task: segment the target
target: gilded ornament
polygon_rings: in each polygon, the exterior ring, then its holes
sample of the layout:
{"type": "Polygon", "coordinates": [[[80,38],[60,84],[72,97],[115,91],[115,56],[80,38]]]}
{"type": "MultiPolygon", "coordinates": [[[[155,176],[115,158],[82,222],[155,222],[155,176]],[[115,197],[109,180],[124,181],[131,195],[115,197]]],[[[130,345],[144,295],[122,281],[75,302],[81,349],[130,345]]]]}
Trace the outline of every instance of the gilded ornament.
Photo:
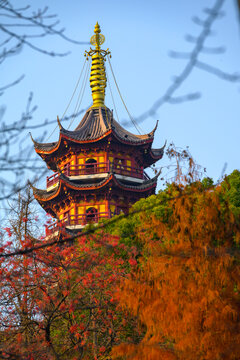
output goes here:
{"type": "Polygon", "coordinates": [[[90,38],[90,43],[95,46],[95,49],[90,48],[90,51],[85,51],[85,55],[87,58],[91,56],[92,60],[90,78],[90,86],[92,90],[93,105],[91,106],[94,108],[98,107],[105,106],[104,99],[105,101],[105,90],[107,82],[105,67],[104,62],[106,61],[105,57],[110,54],[110,51],[101,49],[100,45],[104,44],[105,38],[101,31],[100,27],[98,23],[96,23],[94,31],[96,33],[90,38]]]}

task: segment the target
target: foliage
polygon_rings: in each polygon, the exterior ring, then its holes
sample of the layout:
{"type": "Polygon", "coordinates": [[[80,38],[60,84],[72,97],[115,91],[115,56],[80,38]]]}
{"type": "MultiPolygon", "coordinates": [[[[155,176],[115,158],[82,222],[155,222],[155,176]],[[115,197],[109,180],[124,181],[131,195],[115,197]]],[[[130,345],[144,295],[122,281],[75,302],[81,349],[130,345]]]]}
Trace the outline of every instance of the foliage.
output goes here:
{"type": "Polygon", "coordinates": [[[206,189],[211,187],[212,185],[213,187],[214,182],[212,178],[208,177],[205,177],[204,179],[203,177],[202,184],[206,189]]]}
{"type": "Polygon", "coordinates": [[[105,230],[90,228],[90,235],[77,237],[74,241],[61,245],[57,242],[45,248],[31,251],[35,245],[47,243],[52,239],[36,237],[39,220],[31,207],[31,196],[20,197],[14,206],[9,225],[2,234],[2,245],[0,249],[0,266],[1,282],[0,293],[1,305],[0,357],[4,359],[109,359],[110,350],[113,359],[204,359],[237,359],[240,351],[240,331],[239,317],[240,295],[239,247],[240,233],[239,210],[239,172],[235,171],[216,186],[212,186],[211,181],[196,182],[185,185],[168,184],[158,195],[142,199],[134,205],[128,217],[122,215],[104,224],[105,230]],[[25,255],[7,256],[11,251],[18,248],[31,250],[25,255]]]}
{"type": "MultiPolygon", "coordinates": [[[[108,354],[113,344],[140,337],[142,329],[137,326],[134,316],[129,316],[126,323],[124,312],[116,311],[116,301],[113,297],[113,289],[131,268],[135,266],[134,257],[134,247],[128,250],[124,247],[126,255],[123,260],[120,253],[123,247],[118,247],[118,237],[101,234],[78,238],[71,244],[61,246],[57,244],[49,248],[37,250],[29,254],[2,258],[0,263],[1,279],[0,297],[2,311],[0,317],[1,324],[0,345],[0,357],[4,359],[14,358],[35,359],[97,359],[108,354]]],[[[19,216],[11,220],[11,227],[6,229],[6,235],[8,239],[0,249],[1,253],[8,253],[16,248],[30,248],[37,244],[49,241],[49,239],[37,239],[30,236],[29,228],[31,215],[28,211],[28,218],[23,216],[30,207],[29,203],[25,199],[19,198],[19,216]]]]}
{"type": "Polygon", "coordinates": [[[224,187],[225,191],[225,197],[229,203],[232,211],[236,216],[240,214],[240,171],[238,170],[234,170],[230,175],[226,176],[222,185],[224,187]]]}
{"type": "MultiPolygon", "coordinates": [[[[144,339],[138,344],[126,343],[113,348],[113,358],[126,359],[205,359],[238,359],[240,351],[240,328],[239,317],[240,295],[239,243],[240,237],[239,217],[232,210],[232,204],[237,207],[236,197],[238,186],[239,173],[234,171],[222,184],[213,189],[206,190],[205,184],[198,182],[183,187],[170,184],[165,193],[173,200],[166,202],[163,214],[149,210],[137,215],[136,237],[142,244],[142,256],[139,260],[139,267],[125,279],[118,293],[122,307],[127,309],[133,314],[139,317],[139,321],[146,326],[147,330],[144,339]]],[[[164,195],[160,193],[153,201],[153,205],[164,195]]]]}

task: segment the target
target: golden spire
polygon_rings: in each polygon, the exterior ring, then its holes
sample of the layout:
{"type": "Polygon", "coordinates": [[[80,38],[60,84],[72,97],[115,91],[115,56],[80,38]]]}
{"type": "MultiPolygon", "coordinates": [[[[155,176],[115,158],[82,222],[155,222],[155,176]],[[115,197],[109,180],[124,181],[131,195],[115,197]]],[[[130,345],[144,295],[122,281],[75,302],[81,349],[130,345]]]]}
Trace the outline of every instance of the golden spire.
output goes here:
{"type": "Polygon", "coordinates": [[[92,107],[97,107],[104,106],[105,92],[106,85],[107,81],[104,63],[106,56],[111,53],[108,49],[103,51],[100,46],[104,43],[105,39],[104,35],[101,34],[101,30],[99,25],[97,21],[94,29],[95,35],[91,36],[90,43],[95,46],[95,50],[90,47],[90,51],[85,51],[85,56],[89,57],[91,55],[92,61],[90,79],[90,84],[92,91],[93,104],[92,107]]]}

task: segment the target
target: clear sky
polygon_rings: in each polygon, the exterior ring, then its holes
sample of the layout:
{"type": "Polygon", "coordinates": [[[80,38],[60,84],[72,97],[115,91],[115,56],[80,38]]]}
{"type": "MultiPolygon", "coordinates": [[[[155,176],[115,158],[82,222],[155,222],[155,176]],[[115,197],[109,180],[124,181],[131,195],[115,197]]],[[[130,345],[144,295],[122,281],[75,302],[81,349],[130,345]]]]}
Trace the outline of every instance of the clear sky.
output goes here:
{"type": "MultiPolygon", "coordinates": [[[[74,0],[70,1],[56,0],[33,1],[32,6],[41,7],[48,4],[50,12],[58,14],[62,27],[66,27],[66,35],[77,40],[88,41],[92,35],[96,21],[100,24],[102,32],[106,38],[103,48],[110,48],[112,55],[112,65],[123,97],[132,116],[136,118],[149,109],[165,92],[175,77],[180,74],[187,61],[182,59],[172,59],[168,54],[170,50],[183,51],[191,51],[194,45],[184,40],[187,34],[197,36],[202,29],[191,20],[194,15],[204,19],[207,15],[201,10],[216,3],[212,0],[123,0],[119,1],[111,0],[74,0]]],[[[207,175],[217,180],[226,161],[228,173],[239,167],[239,145],[240,83],[229,82],[196,68],[174,95],[181,96],[196,91],[201,93],[201,99],[175,104],[165,104],[159,108],[153,117],[149,117],[140,124],[144,132],[149,132],[155,125],[156,119],[159,119],[159,125],[155,136],[154,147],[161,147],[165,141],[174,142],[176,146],[184,147],[188,146],[197,163],[207,168],[207,175]]],[[[21,83],[7,91],[1,101],[7,108],[4,118],[5,122],[17,120],[24,109],[30,90],[34,93],[33,103],[39,105],[33,120],[36,123],[62,116],[72,94],[84,62],[84,52],[90,45],[74,45],[56,37],[48,37],[38,41],[38,45],[48,50],[61,51],[72,51],[67,57],[49,57],[26,48],[17,56],[11,58],[1,66],[3,84],[14,80],[24,72],[25,78],[21,83]]],[[[223,9],[226,15],[214,23],[213,32],[205,45],[210,46],[225,46],[225,53],[217,55],[202,55],[201,59],[227,73],[240,73],[240,26],[237,21],[237,12],[234,0],[226,0],[223,9]]],[[[111,82],[120,120],[128,119],[127,114],[119,99],[112,80],[111,82]]],[[[91,94],[88,82],[82,104],[84,110],[91,102],[91,94]]],[[[108,87],[106,98],[106,104],[109,108],[113,107],[108,87]]],[[[43,129],[32,131],[35,140],[42,133],[43,129]]],[[[58,128],[49,140],[54,142],[58,137],[58,128]]],[[[157,166],[167,165],[169,160],[165,157],[157,166]]],[[[28,1],[16,0],[16,4],[26,4],[28,1]]],[[[71,129],[76,127],[80,119],[74,122],[71,129]]],[[[46,129],[50,133],[55,126],[46,129]]],[[[135,128],[127,127],[133,133],[135,128]]],[[[44,182],[38,185],[44,186],[44,182]]]]}

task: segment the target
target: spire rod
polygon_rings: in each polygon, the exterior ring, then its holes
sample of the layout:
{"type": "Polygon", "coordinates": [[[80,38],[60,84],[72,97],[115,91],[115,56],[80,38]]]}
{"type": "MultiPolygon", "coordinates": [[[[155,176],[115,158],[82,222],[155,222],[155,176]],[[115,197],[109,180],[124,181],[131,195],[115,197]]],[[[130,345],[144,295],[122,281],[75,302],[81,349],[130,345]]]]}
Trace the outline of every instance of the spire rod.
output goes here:
{"type": "Polygon", "coordinates": [[[90,86],[92,90],[93,105],[91,106],[94,108],[104,106],[105,94],[105,90],[107,82],[104,61],[106,60],[105,58],[110,52],[108,49],[106,50],[101,49],[101,45],[105,42],[105,38],[101,31],[100,27],[97,21],[94,31],[96,34],[91,37],[90,42],[95,48],[93,50],[90,46],[90,51],[85,51],[84,55],[88,57],[92,57],[92,61],[90,77],[90,86]]]}

